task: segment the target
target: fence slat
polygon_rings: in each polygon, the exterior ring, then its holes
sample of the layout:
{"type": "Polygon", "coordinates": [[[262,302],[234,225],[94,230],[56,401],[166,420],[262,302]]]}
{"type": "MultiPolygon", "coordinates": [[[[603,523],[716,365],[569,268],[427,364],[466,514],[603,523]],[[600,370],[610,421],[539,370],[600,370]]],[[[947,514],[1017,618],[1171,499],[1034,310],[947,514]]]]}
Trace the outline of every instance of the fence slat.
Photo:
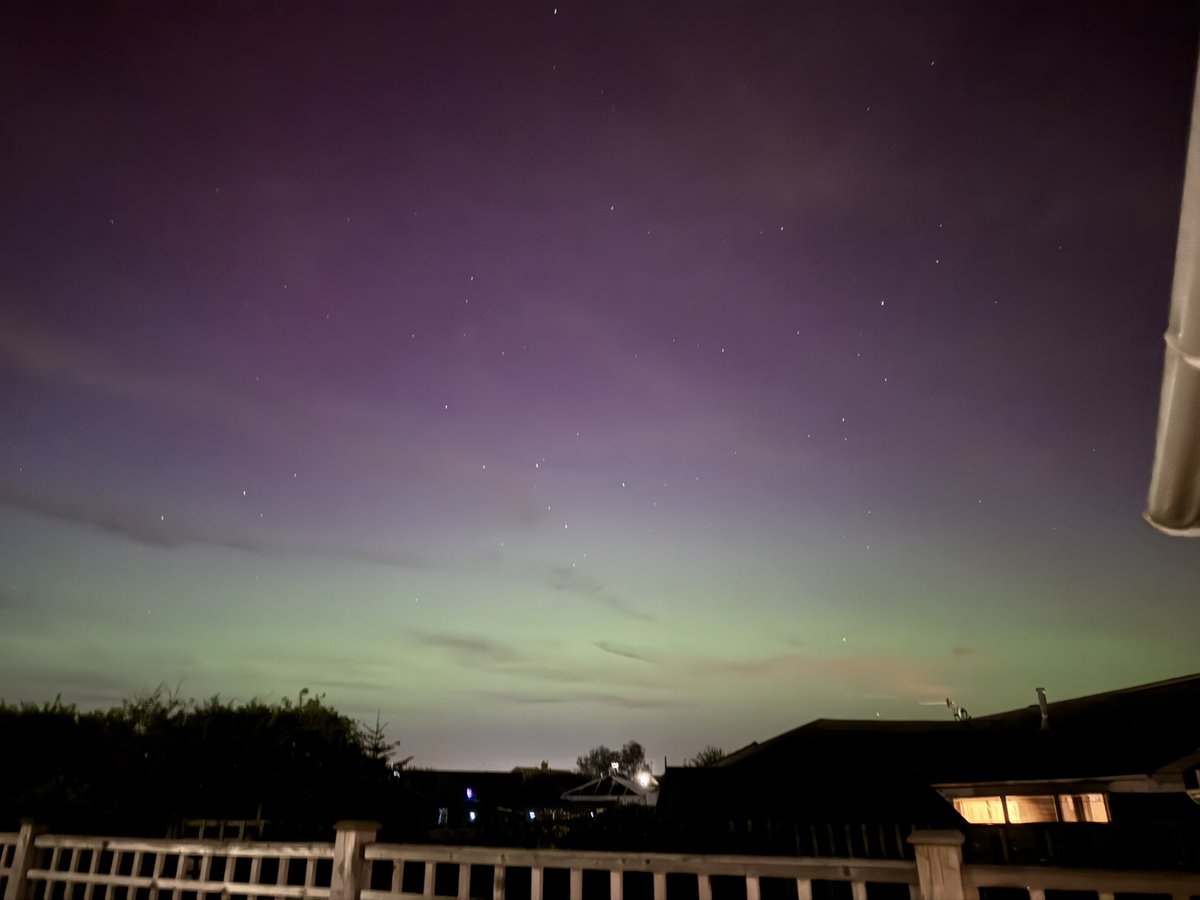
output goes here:
{"type": "Polygon", "coordinates": [[[812,884],[810,879],[804,878],[796,878],[797,900],[812,900],[812,884]]]}
{"type": "MultiPolygon", "coordinates": [[[[185,876],[186,858],[180,853],[175,855],[175,868],[174,875],[176,882],[182,880],[185,876]]],[[[171,900],[181,900],[181,889],[177,886],[171,890],[171,900]]],[[[90,900],[90,897],[85,897],[85,900],[90,900]]]]}
{"type": "Polygon", "coordinates": [[[4,900],[24,900],[34,895],[33,887],[28,878],[28,873],[33,869],[38,857],[37,837],[42,828],[29,822],[23,822],[12,844],[12,855],[6,870],[7,882],[3,893],[4,900]]]}
{"type": "Polygon", "coordinates": [[[623,900],[623,872],[618,870],[612,870],[610,873],[610,900],[623,900]]]}
{"type": "MultiPolygon", "coordinates": [[[[112,850],[107,871],[110,879],[119,873],[119,866],[121,855],[121,851],[117,850],[112,850]]],[[[112,900],[113,890],[114,886],[111,880],[105,884],[104,893],[104,900],[112,900]]]]}
{"type": "Polygon", "coordinates": [[[425,898],[432,898],[434,895],[434,887],[435,865],[434,861],[426,861],[424,871],[423,889],[422,893],[425,898]]]}
{"type": "Polygon", "coordinates": [[[582,877],[583,873],[581,868],[570,868],[570,900],[582,900],[582,890],[583,882],[582,877]]]}
{"type": "MultiPolygon", "coordinates": [[[[276,887],[282,886],[286,887],[289,879],[289,871],[291,860],[287,857],[280,857],[276,878],[276,887]]],[[[284,895],[274,895],[280,900],[284,900],[284,895]]]]}
{"type": "Polygon", "coordinates": [[[710,876],[702,873],[697,876],[698,886],[698,900],[712,900],[711,881],[710,876]]]}
{"type": "Polygon", "coordinates": [[[154,853],[154,860],[151,873],[151,877],[154,882],[149,892],[149,900],[158,900],[159,894],[159,890],[158,883],[162,876],[165,860],[165,854],[161,852],[154,853]]]}
{"type": "MultiPolygon", "coordinates": [[[[101,851],[99,847],[91,849],[91,858],[89,862],[88,872],[89,876],[95,876],[98,870],[101,851]]],[[[83,900],[92,900],[94,889],[94,883],[90,881],[85,885],[83,896],[83,900]]]]}
{"type": "Polygon", "coordinates": [[[457,900],[469,900],[470,882],[470,875],[471,867],[469,863],[460,863],[458,867],[458,879],[457,900]]]}
{"type": "Polygon", "coordinates": [[[493,890],[492,892],[493,900],[505,900],[505,865],[498,863],[493,867],[493,890]]]}
{"type": "Polygon", "coordinates": [[[530,900],[542,900],[543,892],[543,877],[544,871],[542,867],[532,867],[530,871],[531,889],[530,900]]]}

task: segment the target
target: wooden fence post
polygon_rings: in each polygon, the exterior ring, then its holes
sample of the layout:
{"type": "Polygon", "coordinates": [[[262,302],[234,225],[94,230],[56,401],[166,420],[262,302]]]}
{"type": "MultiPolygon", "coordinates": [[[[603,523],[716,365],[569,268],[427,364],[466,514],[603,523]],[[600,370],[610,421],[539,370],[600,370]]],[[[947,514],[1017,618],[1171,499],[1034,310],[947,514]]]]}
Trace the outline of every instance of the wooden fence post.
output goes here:
{"type": "Polygon", "coordinates": [[[369,870],[364,856],[365,846],[374,842],[380,826],[379,822],[367,821],[341,821],[336,824],[336,833],[330,891],[330,900],[359,900],[361,891],[368,886],[369,870]]]}
{"type": "Polygon", "coordinates": [[[962,846],[965,836],[958,831],[946,830],[926,830],[913,832],[907,839],[915,848],[921,900],[977,900],[977,891],[972,890],[969,896],[963,880],[962,865],[962,846]]]}
{"type": "Polygon", "coordinates": [[[35,837],[46,829],[27,820],[22,820],[14,850],[11,870],[9,874],[3,900],[28,900],[32,895],[32,884],[28,881],[27,874],[36,861],[35,837]]]}

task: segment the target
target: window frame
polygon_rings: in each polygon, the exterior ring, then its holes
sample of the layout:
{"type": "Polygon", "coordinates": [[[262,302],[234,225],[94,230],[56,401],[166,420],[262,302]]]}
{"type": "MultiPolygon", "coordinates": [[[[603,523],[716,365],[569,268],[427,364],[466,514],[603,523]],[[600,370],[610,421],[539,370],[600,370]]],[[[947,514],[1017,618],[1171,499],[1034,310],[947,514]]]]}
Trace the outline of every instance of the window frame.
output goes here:
{"type": "MultiPolygon", "coordinates": [[[[1065,824],[1069,825],[1086,824],[1112,824],[1112,816],[1107,794],[1100,791],[1076,791],[1070,792],[1039,793],[1035,794],[1003,793],[956,796],[951,799],[952,805],[957,813],[970,824],[991,827],[1002,825],[1065,824]],[[1050,797],[1054,802],[1054,811],[1056,818],[1019,822],[1013,822],[1009,812],[1009,800],[1038,799],[1050,797]],[[981,821],[973,821],[967,818],[960,806],[960,801],[997,801],[1004,816],[1003,822],[981,821]],[[1064,814],[1065,800],[1076,797],[1081,798],[1098,798],[1104,819],[1078,818],[1069,818],[1064,814]]],[[[1085,800],[1082,807],[1089,810],[1094,808],[1094,800],[1091,804],[1085,800]]],[[[1076,808],[1072,803],[1070,815],[1075,816],[1076,808]]]]}

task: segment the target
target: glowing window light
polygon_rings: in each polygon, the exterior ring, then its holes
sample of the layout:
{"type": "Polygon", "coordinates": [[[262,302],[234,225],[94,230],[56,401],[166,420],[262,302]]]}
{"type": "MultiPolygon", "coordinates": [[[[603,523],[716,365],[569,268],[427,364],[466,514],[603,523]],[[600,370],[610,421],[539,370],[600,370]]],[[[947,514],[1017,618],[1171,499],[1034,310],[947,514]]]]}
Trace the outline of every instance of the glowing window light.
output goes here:
{"type": "Polygon", "coordinates": [[[995,825],[1058,822],[1082,822],[1111,823],[1111,815],[1105,794],[1099,793],[1080,793],[1053,795],[1015,795],[954,798],[952,802],[957,812],[971,824],[995,825]]]}
{"type": "Polygon", "coordinates": [[[1059,803],[1062,821],[1067,822],[1093,822],[1106,823],[1111,821],[1111,817],[1104,794],[1099,793],[1059,794],[1059,803]]]}
{"type": "Polygon", "coordinates": [[[1058,821],[1058,814],[1054,795],[1041,795],[1039,796],[1010,796],[1005,799],[1009,823],[1017,824],[1058,821]]]}
{"type": "Polygon", "coordinates": [[[1006,824],[1003,801],[999,795],[989,797],[976,797],[954,798],[953,803],[956,810],[970,824],[1006,824]]]}

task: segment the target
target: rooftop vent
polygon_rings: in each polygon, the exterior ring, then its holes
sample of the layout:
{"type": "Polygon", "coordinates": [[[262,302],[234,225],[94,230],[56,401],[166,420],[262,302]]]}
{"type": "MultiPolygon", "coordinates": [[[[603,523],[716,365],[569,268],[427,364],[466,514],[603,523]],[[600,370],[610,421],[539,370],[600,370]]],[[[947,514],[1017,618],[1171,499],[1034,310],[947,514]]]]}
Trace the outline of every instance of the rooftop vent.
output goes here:
{"type": "Polygon", "coordinates": [[[951,710],[953,717],[955,721],[964,722],[969,720],[970,716],[966,709],[958,705],[955,701],[950,698],[946,698],[945,702],[947,707],[951,710]]]}
{"type": "Polygon", "coordinates": [[[1044,731],[1049,729],[1049,723],[1048,704],[1044,687],[1037,687],[1036,692],[1041,715],[1041,722],[1040,729],[1044,731]]]}

